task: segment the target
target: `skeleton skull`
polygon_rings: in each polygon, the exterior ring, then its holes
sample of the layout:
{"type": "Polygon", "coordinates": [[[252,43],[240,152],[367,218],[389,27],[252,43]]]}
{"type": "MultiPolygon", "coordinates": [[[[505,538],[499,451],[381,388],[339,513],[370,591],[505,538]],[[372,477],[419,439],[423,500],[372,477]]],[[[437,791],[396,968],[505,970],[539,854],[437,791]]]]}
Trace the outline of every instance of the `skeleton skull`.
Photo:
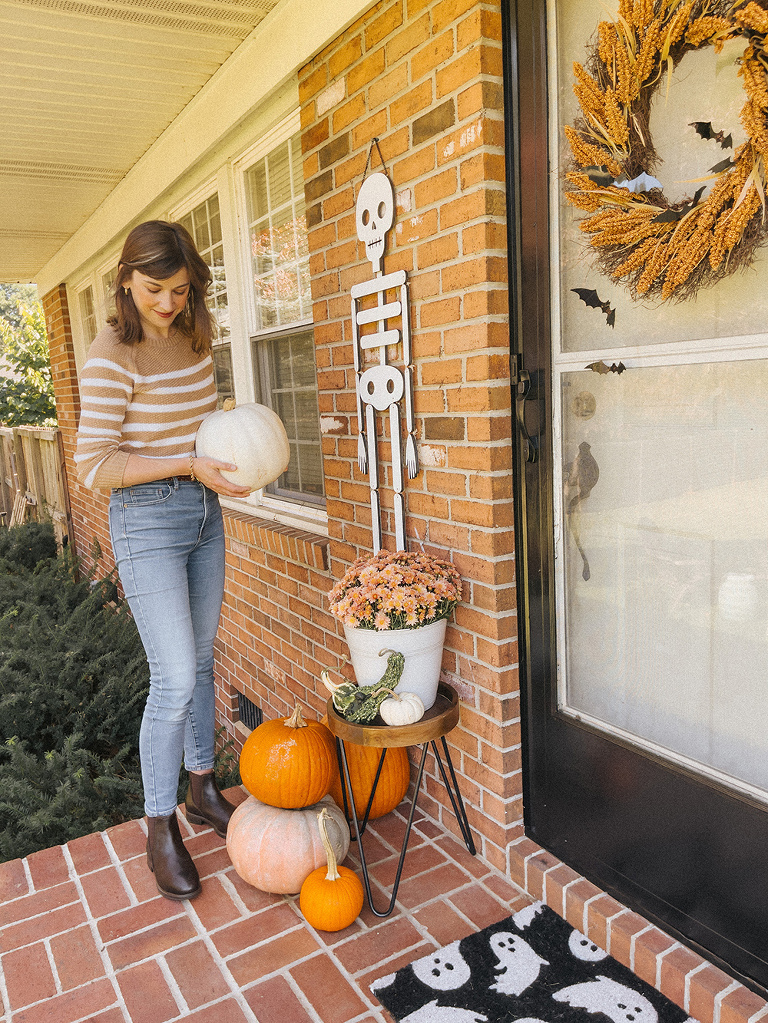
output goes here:
{"type": "Polygon", "coordinates": [[[386,233],[391,228],[394,217],[394,193],[391,181],[384,173],[378,172],[368,176],[361,186],[356,205],[356,223],[358,238],[365,243],[367,257],[371,261],[374,273],[380,273],[386,233]]]}

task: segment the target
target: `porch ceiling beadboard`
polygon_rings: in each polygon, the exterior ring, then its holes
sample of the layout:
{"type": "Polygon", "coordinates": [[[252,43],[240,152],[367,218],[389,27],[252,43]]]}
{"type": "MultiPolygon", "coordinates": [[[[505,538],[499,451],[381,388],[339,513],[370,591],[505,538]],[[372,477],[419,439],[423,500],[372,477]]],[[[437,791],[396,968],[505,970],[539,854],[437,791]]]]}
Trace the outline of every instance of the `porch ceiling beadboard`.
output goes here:
{"type": "Polygon", "coordinates": [[[0,122],[4,126],[0,157],[0,281],[31,280],[92,213],[255,28],[282,0],[0,0],[0,122]]]}

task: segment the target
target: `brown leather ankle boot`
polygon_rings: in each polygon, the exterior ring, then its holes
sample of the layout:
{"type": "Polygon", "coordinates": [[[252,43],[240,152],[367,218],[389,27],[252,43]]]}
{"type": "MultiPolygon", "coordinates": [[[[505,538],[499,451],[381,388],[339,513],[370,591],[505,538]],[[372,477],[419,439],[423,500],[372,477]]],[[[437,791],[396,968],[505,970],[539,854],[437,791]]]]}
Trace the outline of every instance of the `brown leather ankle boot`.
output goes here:
{"type": "Polygon", "coordinates": [[[235,807],[222,796],[216,785],[213,772],[202,774],[189,773],[190,782],[185,802],[187,820],[194,824],[211,826],[219,837],[226,838],[228,823],[235,807]]]}
{"type": "Polygon", "coordinates": [[[154,874],[159,892],[167,898],[178,901],[195,898],[202,891],[197,870],[189,853],[184,846],[175,811],[172,815],[165,817],[147,817],[148,829],[147,852],[147,860],[149,868],[154,874]]]}

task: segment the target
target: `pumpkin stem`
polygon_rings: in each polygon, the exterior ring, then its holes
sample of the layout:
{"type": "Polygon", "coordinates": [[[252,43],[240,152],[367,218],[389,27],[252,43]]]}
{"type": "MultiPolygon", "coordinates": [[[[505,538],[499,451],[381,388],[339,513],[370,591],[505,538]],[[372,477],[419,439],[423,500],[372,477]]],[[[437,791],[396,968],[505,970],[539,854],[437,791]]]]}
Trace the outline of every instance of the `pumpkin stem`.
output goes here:
{"type": "Polygon", "coordinates": [[[230,411],[236,408],[236,399],[232,398],[227,398],[224,402],[222,407],[222,411],[230,411]]]}
{"type": "Polygon", "coordinates": [[[326,876],[326,880],[335,881],[339,879],[340,875],[337,868],[337,860],[327,832],[326,820],[330,817],[328,809],[325,806],[318,815],[318,823],[321,841],[327,857],[328,869],[326,876]]]}
{"type": "Polygon", "coordinates": [[[296,729],[307,727],[307,723],[304,721],[300,705],[297,704],[291,716],[284,720],[285,727],[296,729]]]}

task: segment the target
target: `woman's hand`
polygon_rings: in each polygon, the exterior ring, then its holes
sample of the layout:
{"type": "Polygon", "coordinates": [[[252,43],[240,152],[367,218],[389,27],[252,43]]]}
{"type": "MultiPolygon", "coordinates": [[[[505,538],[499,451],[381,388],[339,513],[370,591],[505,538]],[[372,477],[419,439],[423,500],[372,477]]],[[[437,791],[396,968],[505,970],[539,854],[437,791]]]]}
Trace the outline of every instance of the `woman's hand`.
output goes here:
{"type": "Polygon", "coordinates": [[[207,487],[221,496],[237,498],[245,498],[251,493],[251,489],[232,482],[222,475],[221,470],[230,471],[235,471],[237,466],[231,463],[223,462],[207,456],[195,456],[191,462],[191,467],[195,477],[207,487]]]}

